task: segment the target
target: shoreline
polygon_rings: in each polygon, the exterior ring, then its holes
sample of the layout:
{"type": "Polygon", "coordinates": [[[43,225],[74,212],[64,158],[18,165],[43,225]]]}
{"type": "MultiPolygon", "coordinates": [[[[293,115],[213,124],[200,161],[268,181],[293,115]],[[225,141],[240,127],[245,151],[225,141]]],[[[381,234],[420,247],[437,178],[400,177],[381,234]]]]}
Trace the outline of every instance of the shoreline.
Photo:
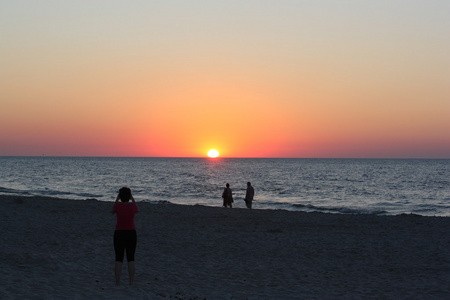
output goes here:
{"type": "Polygon", "coordinates": [[[105,299],[131,298],[136,299],[317,299],[329,298],[350,299],[360,298],[377,299],[384,298],[445,299],[450,297],[450,218],[413,215],[381,216],[375,215],[333,214],[317,212],[308,213],[299,211],[210,207],[197,205],[161,204],[138,202],[140,212],[135,216],[138,241],[136,256],[136,281],[133,287],[126,286],[127,272],[123,270],[122,286],[114,287],[114,251],[112,245],[115,216],[108,213],[113,203],[94,200],[74,200],[55,198],[10,196],[0,195],[0,255],[5,258],[0,264],[3,273],[0,292],[0,299],[26,298],[105,299]]]}
{"type": "MultiPolygon", "coordinates": [[[[411,212],[401,212],[395,213],[382,210],[370,210],[354,208],[348,208],[311,206],[302,204],[293,204],[282,202],[276,203],[277,207],[270,207],[266,204],[261,205],[261,201],[259,200],[253,202],[253,210],[286,211],[304,213],[318,213],[327,214],[350,215],[383,216],[395,217],[396,216],[406,216],[433,217],[439,217],[450,218],[450,215],[430,215],[411,212]],[[295,208],[287,208],[283,205],[291,205],[295,208]]],[[[109,199],[98,199],[95,197],[71,198],[69,196],[61,198],[56,195],[45,195],[25,193],[20,194],[10,193],[0,194],[0,198],[4,197],[13,198],[57,199],[59,200],[82,201],[96,201],[104,203],[113,203],[115,198],[113,196],[109,199]]],[[[137,203],[153,204],[160,205],[197,206],[215,208],[222,208],[221,203],[223,199],[217,199],[217,205],[213,205],[205,203],[180,203],[180,201],[166,200],[158,200],[136,199],[137,203]]],[[[237,199],[233,204],[233,209],[247,209],[243,200],[244,199],[237,199]]]]}

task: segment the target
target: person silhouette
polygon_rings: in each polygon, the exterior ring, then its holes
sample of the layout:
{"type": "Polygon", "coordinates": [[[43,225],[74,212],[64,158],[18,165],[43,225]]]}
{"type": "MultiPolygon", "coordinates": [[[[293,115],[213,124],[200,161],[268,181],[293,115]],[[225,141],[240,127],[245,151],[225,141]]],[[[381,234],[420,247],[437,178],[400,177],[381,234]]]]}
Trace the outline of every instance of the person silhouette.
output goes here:
{"type": "Polygon", "coordinates": [[[229,183],[227,183],[225,188],[222,194],[223,201],[223,205],[224,207],[228,207],[232,208],[233,199],[232,195],[232,191],[229,183]]]}
{"type": "Polygon", "coordinates": [[[254,189],[252,185],[251,186],[251,182],[247,182],[246,196],[245,196],[244,200],[246,204],[247,208],[251,209],[252,207],[252,203],[254,196],[254,189]]]}
{"type": "Polygon", "coordinates": [[[129,278],[129,284],[133,285],[135,274],[135,253],[137,242],[137,238],[134,218],[136,213],[138,213],[138,208],[130,189],[126,187],[119,189],[119,193],[111,210],[111,214],[116,214],[116,223],[114,235],[115,265],[115,275],[116,285],[120,285],[120,279],[122,270],[122,266],[125,252],[127,257],[129,278]]]}

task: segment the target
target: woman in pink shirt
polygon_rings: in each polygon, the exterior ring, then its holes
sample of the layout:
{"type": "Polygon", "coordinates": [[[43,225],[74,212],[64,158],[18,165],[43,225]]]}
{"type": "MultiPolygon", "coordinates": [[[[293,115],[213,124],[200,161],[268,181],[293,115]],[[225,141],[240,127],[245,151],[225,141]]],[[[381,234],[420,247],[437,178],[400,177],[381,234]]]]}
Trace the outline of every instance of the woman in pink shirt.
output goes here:
{"type": "Polygon", "coordinates": [[[135,215],[138,211],[138,208],[129,188],[125,187],[120,189],[114,205],[110,213],[116,214],[117,220],[114,235],[115,263],[115,275],[116,285],[120,285],[120,280],[125,250],[127,255],[129,278],[129,284],[132,285],[134,280],[135,272],[135,261],[134,257],[137,243],[137,238],[134,219],[135,215]]]}

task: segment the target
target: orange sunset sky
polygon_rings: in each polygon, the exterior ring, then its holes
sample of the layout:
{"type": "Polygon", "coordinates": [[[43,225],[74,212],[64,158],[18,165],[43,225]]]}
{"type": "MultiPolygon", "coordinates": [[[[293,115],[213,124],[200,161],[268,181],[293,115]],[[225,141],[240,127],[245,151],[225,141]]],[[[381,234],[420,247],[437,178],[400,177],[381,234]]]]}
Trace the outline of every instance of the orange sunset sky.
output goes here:
{"type": "Polygon", "coordinates": [[[0,155],[202,157],[211,149],[217,149],[222,157],[301,157],[450,158],[450,1],[383,0],[375,1],[288,0],[148,1],[81,0],[75,1],[18,1],[0,1],[0,155]]]}

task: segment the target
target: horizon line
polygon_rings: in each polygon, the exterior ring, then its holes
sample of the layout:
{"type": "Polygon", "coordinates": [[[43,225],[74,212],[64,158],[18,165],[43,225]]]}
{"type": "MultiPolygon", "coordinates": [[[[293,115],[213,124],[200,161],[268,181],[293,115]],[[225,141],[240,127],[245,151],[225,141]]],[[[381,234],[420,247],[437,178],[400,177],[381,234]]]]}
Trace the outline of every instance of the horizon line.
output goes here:
{"type": "Polygon", "coordinates": [[[438,157],[439,158],[423,157],[359,157],[230,157],[220,157],[213,158],[205,156],[113,156],[109,155],[107,156],[85,155],[46,155],[0,155],[0,157],[32,157],[39,158],[37,157],[59,158],[57,157],[64,158],[200,158],[212,160],[229,159],[368,159],[403,160],[449,160],[450,158],[438,157]]]}

